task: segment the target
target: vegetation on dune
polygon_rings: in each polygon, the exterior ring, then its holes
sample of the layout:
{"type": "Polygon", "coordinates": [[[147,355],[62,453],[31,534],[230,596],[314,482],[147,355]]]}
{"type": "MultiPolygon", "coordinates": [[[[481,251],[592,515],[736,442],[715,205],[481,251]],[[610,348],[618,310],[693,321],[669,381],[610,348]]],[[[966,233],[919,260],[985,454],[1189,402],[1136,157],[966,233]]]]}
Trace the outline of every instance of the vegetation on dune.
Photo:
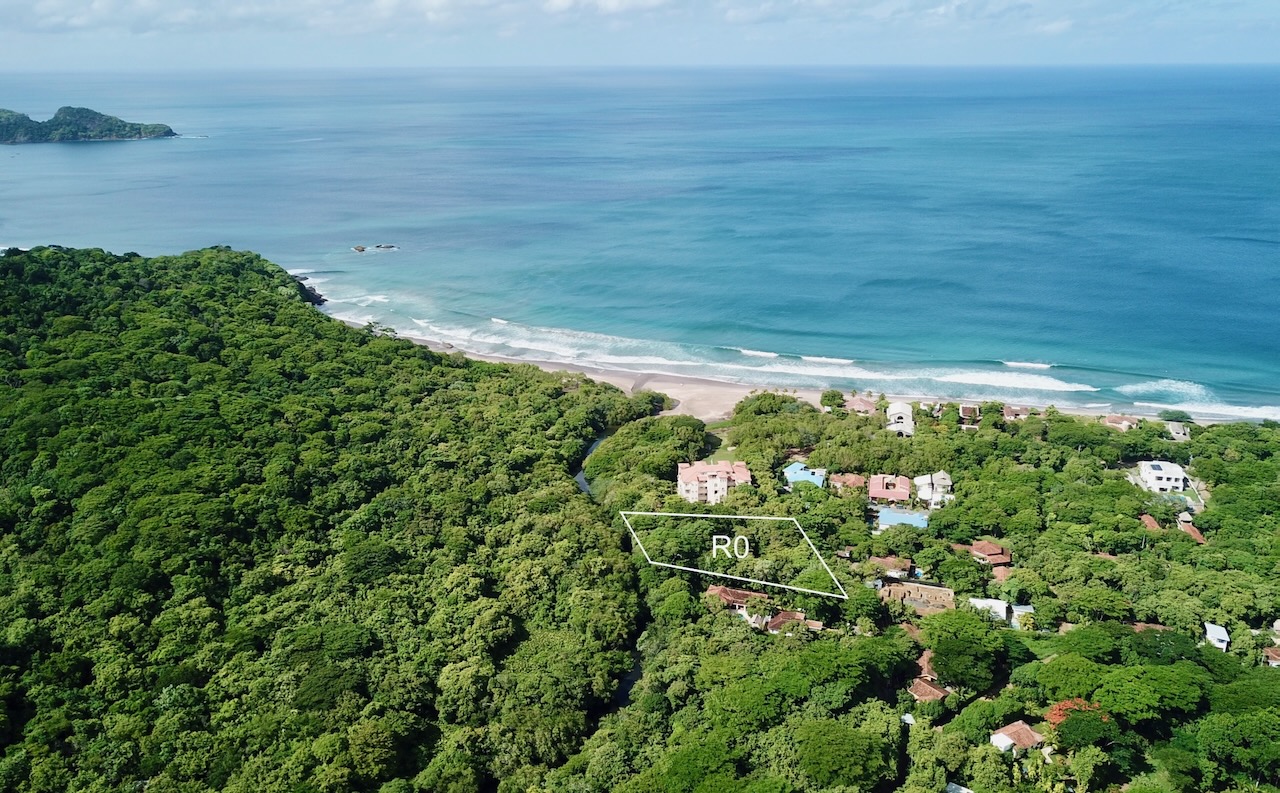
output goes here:
{"type": "MultiPolygon", "coordinates": [[[[407,791],[934,793],[953,780],[980,792],[1275,790],[1280,774],[1280,673],[1263,662],[1280,609],[1280,424],[1192,427],[1192,440],[1176,444],[1156,421],[1125,433],[1055,412],[1007,423],[992,403],[975,429],[961,430],[958,410],[917,414],[915,438],[885,432],[883,418],[824,411],[780,393],[747,397],[720,433],[754,475],[716,507],[686,503],[674,494],[675,467],[709,451],[705,425],[692,417],[658,416],[659,395],[628,396],[582,377],[451,357],[321,316],[289,275],[254,255],[216,248],[158,259],[41,247],[0,256],[0,791],[407,791]],[[759,631],[703,591],[718,579],[648,566],[630,544],[617,510],[795,517],[849,593],[848,601],[774,589],[751,610],[800,609],[828,630],[759,631]],[[783,486],[779,470],[797,455],[832,472],[923,474],[945,469],[955,481],[955,500],[932,512],[927,529],[895,526],[873,535],[866,492],[783,486]],[[864,585],[872,556],[909,556],[926,579],[954,588],[961,608],[922,618],[864,585]],[[1176,528],[1177,502],[1140,491],[1125,472],[1144,457],[1186,463],[1213,495],[1196,520],[1204,545],[1176,528]],[[1000,753],[990,733],[1020,719],[1033,726],[1057,752],[1000,753]],[[1035,607],[1033,620],[1017,631],[966,605],[969,595],[1035,607]],[[1001,581],[959,545],[986,538],[1008,548],[1014,564],[1001,581]],[[918,703],[906,692],[926,648],[945,698],[918,703]],[[583,466],[596,498],[581,494],[571,478],[594,439],[614,429],[583,466]],[[1204,620],[1228,628],[1227,653],[1201,643],[1204,620]]],[[[826,574],[801,555],[774,560],[795,575],[826,574]]],[[[687,521],[657,525],[677,551],[687,521]]]]}
{"type": "Polygon", "coordinates": [[[8,110],[0,109],[0,144],[143,139],[175,136],[175,132],[167,125],[132,123],[85,108],[61,107],[50,120],[42,122],[34,121],[27,115],[8,110]]]}

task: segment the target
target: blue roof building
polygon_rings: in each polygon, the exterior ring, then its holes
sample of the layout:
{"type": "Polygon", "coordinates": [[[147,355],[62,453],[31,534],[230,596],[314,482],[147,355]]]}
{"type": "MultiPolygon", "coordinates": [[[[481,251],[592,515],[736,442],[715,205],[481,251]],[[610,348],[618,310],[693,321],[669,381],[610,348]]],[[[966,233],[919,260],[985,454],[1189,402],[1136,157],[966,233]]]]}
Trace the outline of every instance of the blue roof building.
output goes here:
{"type": "Polygon", "coordinates": [[[787,482],[789,487],[801,482],[807,482],[821,488],[825,487],[826,469],[810,469],[804,463],[796,461],[792,463],[783,469],[783,475],[787,482]]]}

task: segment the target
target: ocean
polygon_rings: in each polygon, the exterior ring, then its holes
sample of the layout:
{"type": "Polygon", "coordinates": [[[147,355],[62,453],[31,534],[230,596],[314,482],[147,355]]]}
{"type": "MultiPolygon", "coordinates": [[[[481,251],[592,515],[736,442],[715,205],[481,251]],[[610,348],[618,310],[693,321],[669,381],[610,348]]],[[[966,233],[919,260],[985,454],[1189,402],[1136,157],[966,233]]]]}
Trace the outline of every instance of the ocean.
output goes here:
{"type": "Polygon", "coordinates": [[[826,387],[1147,412],[1173,407],[1212,417],[1280,419],[1280,68],[1186,68],[1060,69],[474,70],[118,75],[0,75],[0,106],[46,119],[61,105],[83,105],[133,121],[169,123],[182,137],[155,141],[0,147],[0,245],[62,244],[157,255],[217,244],[253,250],[301,275],[329,299],[328,313],[482,353],[786,387],[826,387]]]}

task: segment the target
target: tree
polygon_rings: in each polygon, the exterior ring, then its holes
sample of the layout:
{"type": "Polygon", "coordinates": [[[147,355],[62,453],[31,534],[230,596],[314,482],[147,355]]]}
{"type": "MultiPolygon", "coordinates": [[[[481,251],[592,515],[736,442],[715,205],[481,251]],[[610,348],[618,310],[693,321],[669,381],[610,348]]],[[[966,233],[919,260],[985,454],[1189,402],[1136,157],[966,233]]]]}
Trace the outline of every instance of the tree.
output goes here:
{"type": "Polygon", "coordinates": [[[1000,666],[999,652],[1003,646],[1002,639],[989,620],[977,612],[967,609],[945,611],[927,617],[923,620],[925,645],[934,650],[933,666],[941,682],[949,686],[962,686],[979,691],[985,691],[993,685],[1000,666]]]}
{"type": "Polygon", "coordinates": [[[825,407],[835,408],[843,406],[845,399],[844,395],[841,391],[834,389],[828,389],[823,391],[820,397],[820,404],[825,407]]]}
{"type": "Polygon", "coordinates": [[[819,787],[846,786],[867,789],[874,787],[889,776],[890,770],[884,758],[884,744],[878,736],[831,720],[805,723],[795,730],[800,770],[819,787]]]}

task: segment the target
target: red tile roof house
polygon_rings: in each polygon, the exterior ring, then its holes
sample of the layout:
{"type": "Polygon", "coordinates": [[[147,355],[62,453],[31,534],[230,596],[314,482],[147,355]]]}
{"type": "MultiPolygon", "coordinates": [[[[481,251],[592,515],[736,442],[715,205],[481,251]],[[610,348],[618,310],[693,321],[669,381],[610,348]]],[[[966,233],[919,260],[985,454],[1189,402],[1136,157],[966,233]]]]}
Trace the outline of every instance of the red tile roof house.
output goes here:
{"type": "Polygon", "coordinates": [[[1004,565],[992,567],[992,575],[994,580],[999,583],[1002,583],[1008,579],[1013,570],[1010,566],[1004,565]]]}
{"type": "Polygon", "coordinates": [[[1007,421],[1015,421],[1024,420],[1031,415],[1031,409],[1028,407],[1008,406],[1004,406],[1002,412],[1003,418],[1007,421]]]}
{"type": "Polygon", "coordinates": [[[757,592],[716,585],[707,587],[706,594],[719,598],[726,606],[738,611],[745,611],[748,603],[752,598],[757,598],[763,601],[768,601],[768,596],[757,592]]]}
{"type": "MultiPolygon", "coordinates": [[[[778,634],[792,626],[803,626],[812,631],[821,631],[825,628],[822,622],[814,620],[807,620],[804,612],[796,611],[782,611],[771,617],[764,628],[771,634],[778,634]]],[[[792,635],[788,631],[786,635],[792,635]]]]}
{"type": "Polygon", "coordinates": [[[868,494],[871,501],[879,503],[902,503],[910,500],[910,480],[905,476],[894,476],[886,474],[876,474],[871,477],[868,486],[868,494]]]}
{"type": "Polygon", "coordinates": [[[952,692],[933,681],[920,677],[913,679],[907,691],[916,702],[938,701],[946,698],[952,692]]]}
{"type": "Polygon", "coordinates": [[[1044,741],[1044,737],[1037,733],[1024,721],[1019,720],[997,731],[993,732],[990,738],[990,743],[1002,752],[1010,750],[1029,750],[1040,746],[1044,741]]]}
{"type": "Polygon", "coordinates": [[[865,476],[859,474],[847,473],[829,475],[828,480],[836,491],[840,491],[847,487],[857,489],[867,487],[867,480],[865,476]]]}
{"type": "Polygon", "coordinates": [[[873,400],[865,396],[860,395],[856,395],[844,401],[844,408],[849,411],[861,415],[870,415],[876,412],[877,408],[877,403],[873,400]]]}
{"type": "Polygon", "coordinates": [[[900,579],[908,577],[913,569],[913,564],[911,559],[894,556],[882,557],[870,556],[867,561],[872,564],[882,568],[887,576],[900,579]]]}
{"type": "Polygon", "coordinates": [[[1141,514],[1139,520],[1143,523],[1144,527],[1150,530],[1157,531],[1161,530],[1161,527],[1156,519],[1152,516],[1148,514],[1141,514]]]}
{"type": "Polygon", "coordinates": [[[1005,548],[995,543],[985,540],[980,540],[969,547],[969,551],[977,561],[986,565],[999,566],[1011,564],[1011,557],[1005,548]]]}
{"type": "Polygon", "coordinates": [[[1179,513],[1178,520],[1178,528],[1192,538],[1197,544],[1206,544],[1206,539],[1198,528],[1193,525],[1191,515],[1187,512],[1179,513]]]}
{"type": "Polygon", "coordinates": [[[1270,667],[1280,667],[1280,647],[1271,646],[1263,649],[1264,661],[1270,667]]]}
{"type": "Polygon", "coordinates": [[[962,424],[969,425],[975,425],[979,423],[981,419],[981,410],[980,405],[968,403],[963,403],[959,405],[959,413],[962,424]]]}

